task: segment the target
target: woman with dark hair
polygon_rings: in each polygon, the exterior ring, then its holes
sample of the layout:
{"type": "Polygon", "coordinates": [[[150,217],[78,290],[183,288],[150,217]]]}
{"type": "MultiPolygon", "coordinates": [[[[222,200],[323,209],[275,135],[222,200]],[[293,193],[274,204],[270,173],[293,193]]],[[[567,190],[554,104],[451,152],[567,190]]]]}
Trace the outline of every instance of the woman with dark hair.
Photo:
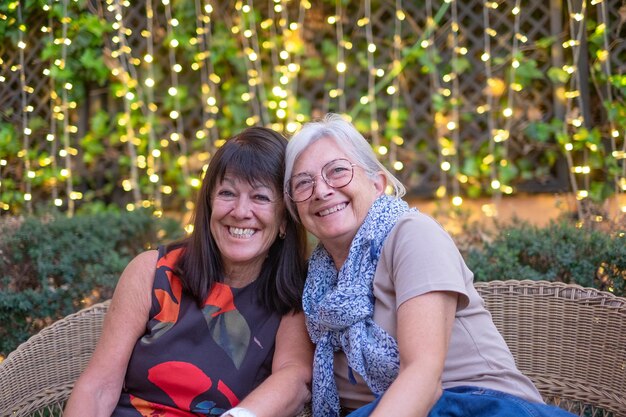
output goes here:
{"type": "Polygon", "coordinates": [[[267,417],[296,415],[310,398],[309,386],[311,375],[312,349],[304,324],[301,301],[305,270],[306,236],[302,227],[295,223],[285,209],[282,193],[286,139],[270,129],[255,127],[245,130],[227,141],[211,159],[196,202],[191,235],[183,241],[140,254],[125,269],[116,288],[100,339],[90,363],[77,382],[65,411],[65,417],[104,416],[198,416],[267,417]]]}

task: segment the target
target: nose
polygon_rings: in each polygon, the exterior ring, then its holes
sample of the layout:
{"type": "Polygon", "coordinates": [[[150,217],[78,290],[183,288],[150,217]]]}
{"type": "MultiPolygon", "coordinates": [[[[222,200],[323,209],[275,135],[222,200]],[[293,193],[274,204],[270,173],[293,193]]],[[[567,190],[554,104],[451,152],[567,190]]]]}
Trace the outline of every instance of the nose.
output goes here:
{"type": "Polygon", "coordinates": [[[250,201],[246,196],[241,196],[234,201],[234,206],[232,212],[233,216],[239,219],[247,218],[251,217],[251,208],[252,206],[250,201]]]}
{"type": "Polygon", "coordinates": [[[334,188],[330,187],[321,175],[320,175],[315,178],[315,181],[313,193],[313,197],[316,199],[325,199],[334,192],[334,188]]]}

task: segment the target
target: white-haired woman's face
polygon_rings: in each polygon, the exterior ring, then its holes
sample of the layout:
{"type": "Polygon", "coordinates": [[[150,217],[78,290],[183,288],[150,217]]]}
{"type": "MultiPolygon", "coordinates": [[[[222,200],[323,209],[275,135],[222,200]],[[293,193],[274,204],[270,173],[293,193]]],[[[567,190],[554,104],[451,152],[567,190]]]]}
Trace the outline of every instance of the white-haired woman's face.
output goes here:
{"type": "MultiPolygon", "coordinates": [[[[325,137],[308,146],[298,157],[295,162],[291,178],[295,180],[304,174],[308,174],[309,178],[313,177],[314,185],[310,198],[295,204],[300,219],[305,228],[319,239],[332,254],[332,250],[343,251],[348,249],[352,240],[365,218],[369,209],[378,196],[383,194],[385,186],[385,180],[382,174],[372,177],[368,175],[363,168],[355,164],[351,157],[331,138],[325,137]],[[322,177],[322,170],[328,173],[328,167],[334,167],[333,161],[347,160],[348,164],[341,165],[336,169],[345,171],[353,168],[353,176],[349,183],[339,188],[333,188],[322,177]]],[[[289,187],[294,187],[294,181],[290,181],[289,187]]]]}

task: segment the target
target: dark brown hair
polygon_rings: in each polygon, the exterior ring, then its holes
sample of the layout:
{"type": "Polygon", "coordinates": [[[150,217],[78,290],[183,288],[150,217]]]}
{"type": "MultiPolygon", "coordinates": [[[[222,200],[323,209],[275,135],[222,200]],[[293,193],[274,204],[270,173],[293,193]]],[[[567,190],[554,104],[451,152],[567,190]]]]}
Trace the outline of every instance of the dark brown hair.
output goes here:
{"type": "MultiPolygon", "coordinates": [[[[223,281],[223,269],[221,255],[210,231],[210,220],[212,211],[211,198],[214,189],[224,178],[226,172],[247,181],[253,185],[260,183],[273,186],[279,199],[283,200],[284,160],[287,140],[277,132],[263,127],[251,127],[234,136],[225,142],[212,157],[198,196],[193,216],[193,233],[181,242],[169,245],[168,250],[181,245],[185,248],[177,263],[175,271],[182,281],[184,291],[193,296],[199,305],[203,305],[208,294],[214,283],[223,281]]],[[[286,222],[285,239],[277,238],[271,246],[258,278],[260,303],[269,310],[284,314],[292,310],[301,311],[301,296],[305,278],[306,232],[285,210],[286,222]]]]}

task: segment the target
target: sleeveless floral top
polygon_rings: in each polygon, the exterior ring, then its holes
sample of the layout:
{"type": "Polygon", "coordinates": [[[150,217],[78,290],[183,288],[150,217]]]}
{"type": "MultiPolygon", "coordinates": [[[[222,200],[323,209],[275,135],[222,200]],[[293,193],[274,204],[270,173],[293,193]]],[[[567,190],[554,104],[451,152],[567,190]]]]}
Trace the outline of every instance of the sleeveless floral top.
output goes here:
{"type": "Polygon", "coordinates": [[[112,417],[166,417],[217,416],[237,404],[270,374],[276,334],[280,321],[280,316],[261,307],[257,300],[257,286],[256,281],[243,288],[233,288],[217,282],[207,298],[202,308],[198,307],[195,301],[182,291],[181,281],[172,271],[182,248],[175,249],[167,253],[161,246],[154,281],[150,314],[144,335],[137,341],[130,359],[121,395],[112,417]]]}

